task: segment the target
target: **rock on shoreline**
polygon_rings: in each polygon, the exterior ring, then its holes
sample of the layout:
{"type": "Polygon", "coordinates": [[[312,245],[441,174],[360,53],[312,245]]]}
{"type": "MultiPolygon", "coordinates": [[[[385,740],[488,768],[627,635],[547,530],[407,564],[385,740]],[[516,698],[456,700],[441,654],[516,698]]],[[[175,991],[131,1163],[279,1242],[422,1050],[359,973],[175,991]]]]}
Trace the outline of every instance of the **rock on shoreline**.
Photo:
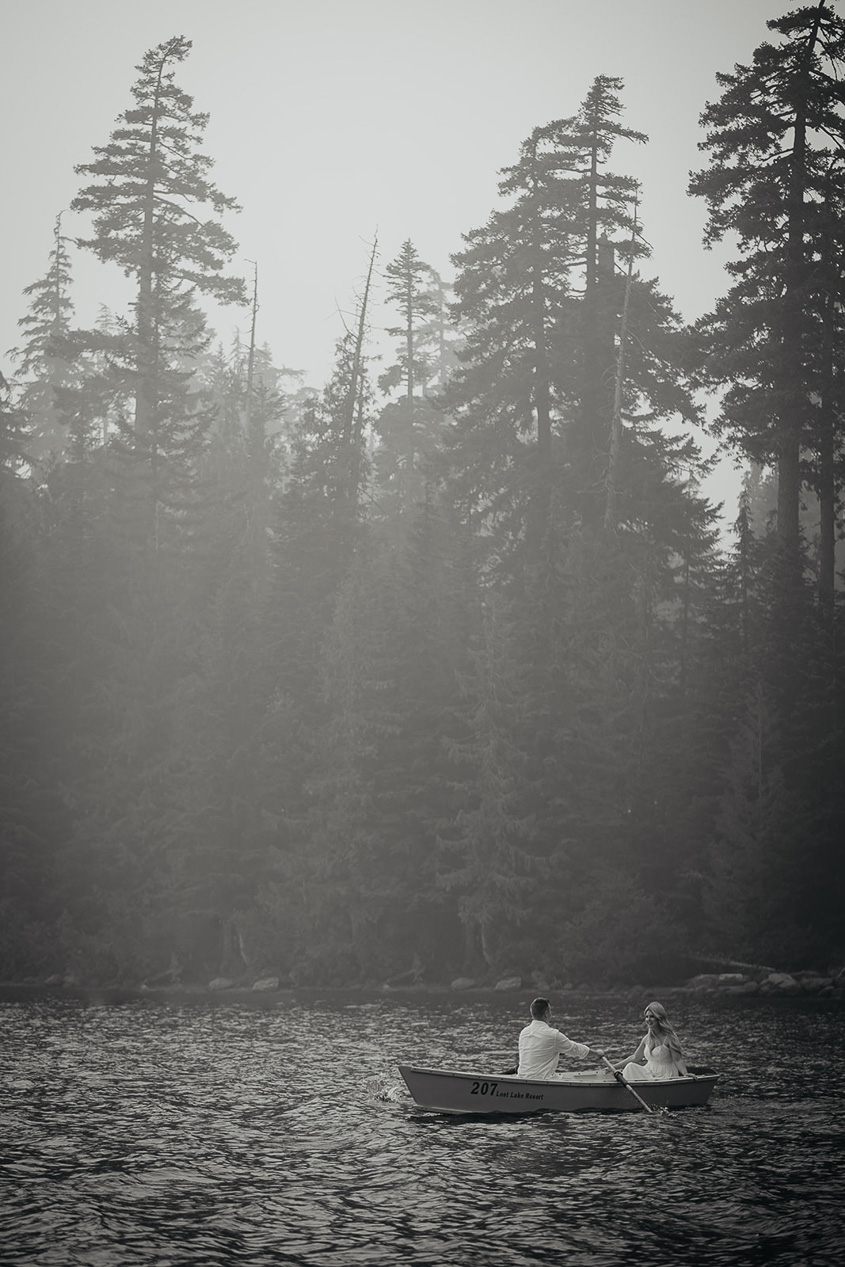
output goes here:
{"type": "Polygon", "coordinates": [[[845,969],[823,975],[813,971],[799,971],[791,973],[773,971],[763,974],[751,974],[738,972],[728,973],[700,974],[690,979],[684,988],[693,992],[704,992],[734,995],[777,995],[790,996],[813,995],[819,997],[845,997],[845,969]]]}

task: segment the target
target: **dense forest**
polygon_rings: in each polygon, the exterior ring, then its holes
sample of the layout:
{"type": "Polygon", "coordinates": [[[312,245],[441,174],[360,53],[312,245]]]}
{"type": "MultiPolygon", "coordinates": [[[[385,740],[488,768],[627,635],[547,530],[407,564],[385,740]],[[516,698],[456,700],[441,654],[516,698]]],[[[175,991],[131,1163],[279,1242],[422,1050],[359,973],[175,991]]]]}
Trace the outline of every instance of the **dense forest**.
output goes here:
{"type": "Polygon", "coordinates": [[[27,288],[13,375],[1,384],[0,978],[108,982],[273,975],[298,985],[536,974],[566,983],[669,982],[709,956],[798,968],[842,962],[845,819],[841,559],[845,418],[845,23],[823,2],[770,22],[752,61],[718,77],[718,99],[701,105],[701,164],[688,189],[707,208],[707,241],[730,246],[725,292],[710,313],[688,326],[647,269],[650,250],[624,154],[648,139],[624,122],[624,83],[600,74],[570,116],[537,126],[500,176],[500,200],[483,226],[466,231],[446,282],[409,241],[386,263],[373,243],[366,280],[322,391],[306,391],[260,340],[258,277],[233,276],[232,198],[217,189],[202,141],[207,120],[176,81],[191,42],[174,37],[144,55],[128,108],[79,174],[74,211],[88,215],[89,238],[69,241],[58,218],[44,273],[27,288]],[[74,252],[90,252],[131,279],[132,303],[83,330],[74,319],[74,252]],[[729,535],[700,488],[708,467],[694,438],[707,425],[747,466],[744,487],[729,535]],[[370,332],[376,286],[393,313],[392,356],[376,364],[370,332]],[[213,332],[205,301],[242,304],[249,338],[213,332]]]}

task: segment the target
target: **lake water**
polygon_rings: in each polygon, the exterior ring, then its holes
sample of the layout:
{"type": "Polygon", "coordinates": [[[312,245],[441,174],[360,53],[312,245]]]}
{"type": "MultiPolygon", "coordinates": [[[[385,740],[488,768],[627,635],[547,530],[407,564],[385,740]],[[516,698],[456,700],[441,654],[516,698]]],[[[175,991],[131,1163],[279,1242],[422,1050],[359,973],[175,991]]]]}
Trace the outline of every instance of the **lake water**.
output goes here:
{"type": "MultiPolygon", "coordinates": [[[[416,1110],[399,1081],[397,1061],[499,1071],[511,1064],[530,995],[484,998],[320,994],[251,999],[95,1001],[51,995],[24,998],[7,992],[0,1002],[1,1263],[45,1267],[159,1267],[302,1264],[312,1267],[565,1264],[570,1267],[614,1267],[631,1264],[839,1265],[845,1258],[843,1212],[845,1008],[817,1000],[711,999],[687,995],[664,1000],[694,1063],[714,1065],[724,1075],[708,1107],[660,1115],[551,1114],[503,1121],[448,1118],[416,1110]]],[[[644,997],[589,997],[568,995],[553,1019],[569,1035],[626,1057],[639,1041],[644,997]]]]}

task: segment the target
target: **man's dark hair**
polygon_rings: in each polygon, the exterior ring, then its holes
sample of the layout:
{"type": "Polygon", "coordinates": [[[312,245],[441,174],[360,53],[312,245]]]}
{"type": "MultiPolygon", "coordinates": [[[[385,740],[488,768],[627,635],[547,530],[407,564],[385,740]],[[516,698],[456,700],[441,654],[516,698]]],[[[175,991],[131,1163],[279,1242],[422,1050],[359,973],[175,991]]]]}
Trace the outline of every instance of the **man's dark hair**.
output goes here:
{"type": "Polygon", "coordinates": [[[542,1019],[550,1007],[550,1002],[547,998],[539,997],[533,1000],[530,1006],[530,1010],[531,1014],[534,1019],[542,1019]]]}

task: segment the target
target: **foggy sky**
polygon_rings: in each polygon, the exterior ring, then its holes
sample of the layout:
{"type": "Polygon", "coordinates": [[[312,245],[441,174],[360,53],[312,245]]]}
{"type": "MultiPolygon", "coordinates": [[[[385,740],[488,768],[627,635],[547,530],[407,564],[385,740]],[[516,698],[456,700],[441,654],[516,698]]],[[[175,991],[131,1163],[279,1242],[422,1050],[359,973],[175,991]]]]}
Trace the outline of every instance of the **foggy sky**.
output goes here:
{"type": "MultiPolygon", "coordinates": [[[[643,275],[657,277],[686,320],[698,318],[725,287],[724,251],[703,251],[704,207],[685,195],[689,171],[701,166],[699,112],[718,95],[715,74],[747,60],[767,35],[765,21],[787,11],[786,0],[352,0],[56,0],[0,0],[4,49],[0,102],[4,122],[3,283],[0,293],[0,368],[10,373],[6,350],[19,342],[18,319],[27,310],[22,288],[45,274],[55,215],[67,207],[81,184],[73,166],[90,160],[92,146],[106,144],[117,115],[132,104],[130,89],[145,51],[177,34],[193,40],[193,53],[176,71],[176,80],[211,117],[203,150],[215,159],[215,182],[244,208],[225,222],[240,244],[239,272],[258,262],[260,289],[259,341],[269,343],[277,363],[305,371],[306,383],[321,387],[330,369],[343,311],[351,312],[376,229],[383,267],[410,237],[423,258],[450,278],[449,254],[461,247],[461,234],[484,223],[496,203],[497,171],[516,160],[520,143],[536,126],[574,114],[598,73],[624,79],[625,125],[650,135],[649,146],[619,145],[611,166],[641,181],[643,229],[655,252],[643,275]]],[[[92,323],[102,302],[120,311],[130,291],[118,271],[73,252],[77,322],[92,323]]],[[[224,341],[248,324],[245,312],[212,312],[212,323],[224,341]]],[[[65,214],[62,228],[70,237],[88,232],[86,216],[65,214]]],[[[710,496],[733,495],[730,479],[710,496]]],[[[396,318],[375,311],[375,323],[393,324],[396,318]]]]}

